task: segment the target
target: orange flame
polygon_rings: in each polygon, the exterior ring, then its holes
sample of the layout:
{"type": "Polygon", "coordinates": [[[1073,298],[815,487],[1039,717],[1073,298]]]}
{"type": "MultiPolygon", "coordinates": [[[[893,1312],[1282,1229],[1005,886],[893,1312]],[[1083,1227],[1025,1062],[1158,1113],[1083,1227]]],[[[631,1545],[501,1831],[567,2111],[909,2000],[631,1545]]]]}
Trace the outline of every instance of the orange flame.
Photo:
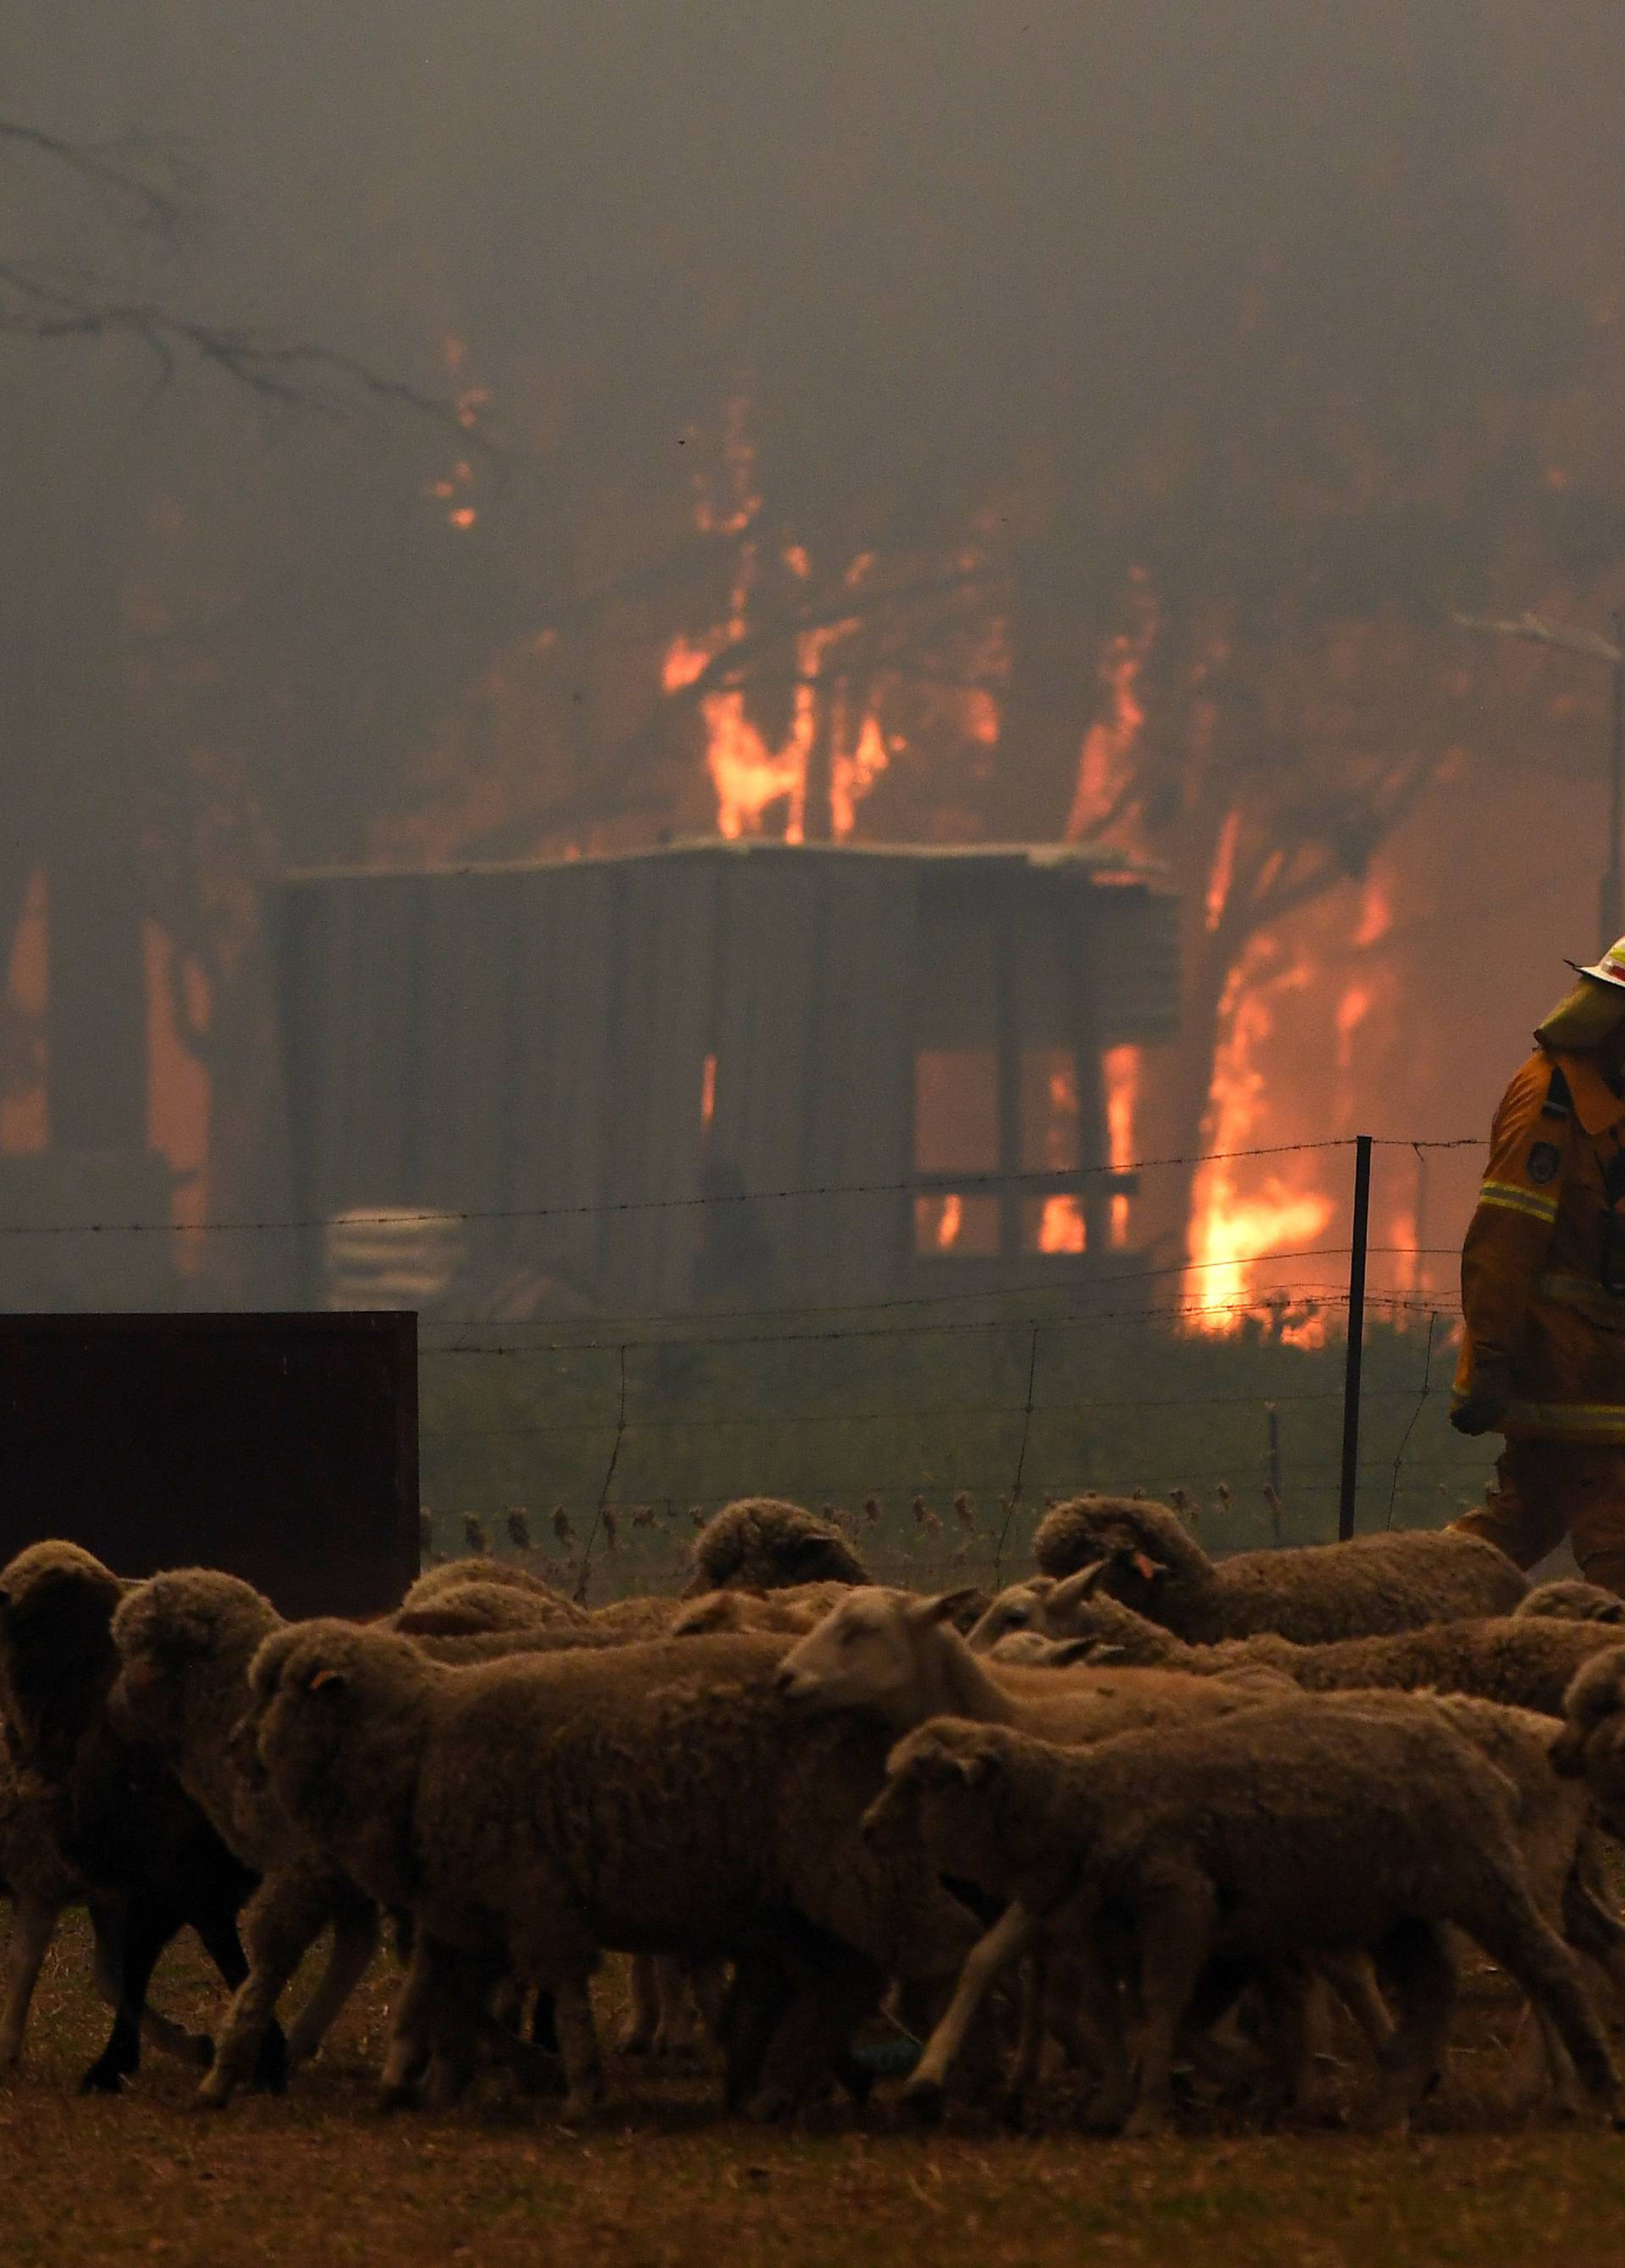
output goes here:
{"type": "MultiPolygon", "coordinates": [[[[1200,1168],[1195,1186],[1187,1296],[1197,1329],[1220,1333],[1239,1326],[1254,1289],[1254,1269],[1269,1256],[1314,1244],[1333,1216],[1333,1200],[1310,1188],[1295,1188],[1278,1172],[1268,1173],[1257,1189],[1243,1192],[1235,1160],[1222,1157],[1200,1168]]],[[[1276,948],[1268,938],[1255,939],[1230,977],[1220,1013],[1221,1042],[1216,1052],[1210,1108],[1211,1147],[1221,1152],[1241,1149],[1260,1130],[1264,1113],[1264,1079],[1257,1060],[1275,1026],[1274,996],[1308,985],[1312,972],[1302,960],[1271,974],[1276,948]]]]}
{"type": "Polygon", "coordinates": [[[48,996],[48,933],[47,912],[48,875],[40,869],[29,880],[6,973],[4,1007],[24,1068],[0,1095],[0,1153],[13,1155],[39,1152],[49,1145],[49,1124],[46,1069],[45,1020],[48,996]]]}
{"type": "MultiPolygon", "coordinates": [[[[1116,1172],[1125,1171],[1135,1160],[1136,1122],[1143,1071],[1143,1054],[1138,1044],[1124,1043],[1107,1050],[1103,1058],[1110,1164],[1116,1172]]],[[[1119,1194],[1111,1199],[1111,1243],[1114,1248],[1121,1248],[1129,1242],[1129,1198],[1119,1194]]]]}
{"type": "Polygon", "coordinates": [[[1130,760],[1145,720],[1145,711],[1137,689],[1158,625],[1158,613],[1143,569],[1131,570],[1130,585],[1136,617],[1134,626],[1110,640],[1098,673],[1107,694],[1106,713],[1091,725],[1081,746],[1075,793],[1065,831],[1068,840],[1082,840],[1114,810],[1128,781],[1130,760]]]}

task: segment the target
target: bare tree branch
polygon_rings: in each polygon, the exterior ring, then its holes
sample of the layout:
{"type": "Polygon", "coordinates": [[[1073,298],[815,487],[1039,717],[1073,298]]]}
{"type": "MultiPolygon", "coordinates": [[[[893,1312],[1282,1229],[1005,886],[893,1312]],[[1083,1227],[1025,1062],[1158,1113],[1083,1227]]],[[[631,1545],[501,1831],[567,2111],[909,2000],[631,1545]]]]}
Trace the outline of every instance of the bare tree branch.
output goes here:
{"type": "MultiPolygon", "coordinates": [[[[456,429],[463,445],[491,457],[499,453],[459,404],[378,372],[355,356],[263,331],[192,318],[165,304],[136,295],[117,277],[13,257],[0,259],[0,334],[44,342],[121,335],[136,341],[152,358],[159,387],[170,383],[183,359],[213,369],[266,400],[342,423],[367,404],[402,409],[456,429]]],[[[115,225],[175,251],[197,238],[202,173],[172,143],[136,133],[99,143],[70,139],[21,121],[0,117],[0,145],[33,152],[94,190],[115,225]]]]}
{"type": "Polygon", "coordinates": [[[202,171],[174,143],[134,132],[101,143],[83,142],[58,136],[27,122],[0,117],[0,143],[41,155],[93,189],[111,220],[138,227],[173,247],[196,236],[202,171]]]}
{"type": "Polygon", "coordinates": [[[116,281],[10,261],[0,261],[0,332],[44,342],[121,335],[136,341],[152,357],[159,386],[172,380],[182,357],[215,368],[253,393],[281,404],[343,423],[366,401],[400,408],[454,427],[469,447],[494,454],[494,445],[469,425],[456,403],[375,371],[360,359],[333,349],[283,339],[276,335],[196,320],[153,301],[120,298],[116,281]]]}
{"type": "Polygon", "coordinates": [[[1456,612],[1452,618],[1456,626],[1482,633],[1518,637],[1599,659],[1617,667],[1625,658],[1618,645],[1597,633],[1583,630],[1571,630],[1550,624],[1530,611],[1513,618],[1475,617],[1456,612]]]}

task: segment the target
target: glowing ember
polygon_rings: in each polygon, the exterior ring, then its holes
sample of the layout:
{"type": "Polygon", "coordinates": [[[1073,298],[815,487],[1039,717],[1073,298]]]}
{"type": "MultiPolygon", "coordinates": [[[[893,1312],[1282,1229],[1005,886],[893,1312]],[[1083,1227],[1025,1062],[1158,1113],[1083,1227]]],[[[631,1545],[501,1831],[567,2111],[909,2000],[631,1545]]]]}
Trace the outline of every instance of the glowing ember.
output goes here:
{"type": "MultiPolygon", "coordinates": [[[[463,533],[478,523],[478,510],[467,498],[476,482],[473,464],[465,458],[455,462],[450,474],[425,485],[423,494],[447,505],[446,525],[463,533]]],[[[453,409],[458,424],[467,431],[474,431],[491,398],[489,388],[471,384],[461,387],[454,397],[453,409]]],[[[467,353],[464,341],[450,335],[444,341],[443,350],[447,371],[454,379],[460,374],[467,353]]]]}

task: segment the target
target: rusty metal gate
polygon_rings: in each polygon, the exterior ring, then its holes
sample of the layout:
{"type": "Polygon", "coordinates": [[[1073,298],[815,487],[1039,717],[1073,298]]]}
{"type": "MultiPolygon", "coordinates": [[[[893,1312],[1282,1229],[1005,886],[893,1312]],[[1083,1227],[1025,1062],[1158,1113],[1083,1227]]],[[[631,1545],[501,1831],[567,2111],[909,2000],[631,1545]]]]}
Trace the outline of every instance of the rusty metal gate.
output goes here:
{"type": "Polygon", "coordinates": [[[184,1565],[212,1565],[254,1582],[288,1616],[374,1614],[393,1604],[417,1569],[416,1316],[394,1313],[0,1315],[0,1561],[41,1537],[65,1535],[131,1577],[184,1565]]]}

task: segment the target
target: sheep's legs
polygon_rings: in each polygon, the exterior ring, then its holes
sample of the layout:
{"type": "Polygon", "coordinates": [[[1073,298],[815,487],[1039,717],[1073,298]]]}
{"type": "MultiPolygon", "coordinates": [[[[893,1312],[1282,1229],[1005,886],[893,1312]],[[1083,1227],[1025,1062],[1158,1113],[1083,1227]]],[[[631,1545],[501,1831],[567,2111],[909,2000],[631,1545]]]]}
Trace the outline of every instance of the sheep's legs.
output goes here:
{"type": "Polygon", "coordinates": [[[415,2086],[428,2062],[430,2019],[445,1962],[444,1955],[421,1927],[415,1933],[411,1957],[395,1999],[379,2086],[379,2105],[385,2109],[399,2108],[411,2100],[415,2086]]]}
{"type": "MultiPolygon", "coordinates": [[[[198,2089],[198,2101],[210,2107],[224,2107],[250,2073],[268,2036],[277,1999],[333,1913],[329,1888],[299,1873],[268,1876],[245,1909],[242,1924],[249,1970],[234,1995],[211,2067],[198,2089]]],[[[376,1910],[357,1903],[334,1918],[334,1943],[323,1979],[295,2031],[301,2043],[298,2058],[290,2047],[287,2061],[309,2057],[369,1962],[378,1940],[376,1910]]]]}
{"type": "Polygon", "coordinates": [[[771,2039],[762,2066],[761,2084],[749,2104],[750,2116],[764,2122],[798,2110],[813,2089],[834,2072],[860,2101],[867,2095],[867,2078],[852,2065],[847,2053],[856,2028],[880,2006],[886,1980],[875,1967],[855,1951],[844,1948],[818,1951],[812,1973],[803,1977],[771,2039]]]}
{"type": "MultiPolygon", "coordinates": [[[[249,1979],[250,1963],[244,1949],[236,1914],[212,1903],[188,1916],[193,1928],[224,1983],[235,1993],[249,1979]]],[[[281,2094],[286,2087],[285,2043],[280,2027],[268,2014],[257,2033],[257,2050],[249,2083],[268,2092],[281,2094]]]]}
{"type": "Polygon", "coordinates": [[[603,2101],[604,2080],[589,1989],[589,1973],[555,1976],[553,1981],[555,2019],[567,2087],[563,2115],[568,2119],[586,2117],[603,2101]]]}
{"type": "Polygon", "coordinates": [[[358,1901],[342,1909],[335,1918],[333,1942],[323,1975],[310,1999],[287,2033],[287,2056],[290,2069],[315,2057],[330,2028],[371,1964],[380,1940],[380,1916],[371,1901],[358,1901]]]}
{"type": "Polygon", "coordinates": [[[948,2074],[965,2042],[976,2014],[1001,1974],[1034,1944],[1043,1926],[1037,1917],[1018,1903],[1012,1904],[968,1953],[950,2004],[938,2023],[905,2089],[904,2099],[916,2108],[934,2110],[939,2106],[948,2074]]]}
{"type": "MultiPolygon", "coordinates": [[[[87,1900],[87,1910],[93,1933],[92,1978],[97,1992],[111,2009],[120,2007],[126,1899],[120,1894],[97,1894],[87,1900]]],[[[147,2006],[141,2014],[141,2034],[159,2052],[197,2069],[208,2070],[213,2058],[213,2042],[207,2034],[197,2034],[147,2006]]]]}
{"type": "Polygon", "coordinates": [[[82,2076],[80,2092],[118,2092],[125,2078],[139,2067],[141,2024],[148,1985],[161,1953],[182,1925],[182,1917],[168,1900],[137,1895],[129,1900],[122,1933],[113,2028],[102,2052],[82,2076]]]}
{"type": "Polygon", "coordinates": [[[1021,2018],[1017,2050],[1006,2082],[1006,2102],[1011,2112],[1018,2112],[1040,2078],[1047,2037],[1051,1983],[1051,1972],[1048,1948],[1041,1939],[1028,1957],[1022,1982],[1021,2018]]]}
{"type": "Polygon", "coordinates": [[[1147,2135],[1163,2132],[1172,2117],[1172,2068],[1180,2027],[1195,1996],[1210,1951],[1217,1904],[1211,1883],[1198,1874],[1147,1886],[1149,1896],[1139,1926],[1140,1993],[1143,2014],[1139,2042],[1139,2075],[1135,2103],[1121,2129],[1126,2135],[1147,2135]]]}
{"type": "Polygon", "coordinates": [[[0,2069],[10,2069],[20,2057],[30,2007],[40,1970],[56,1929],[61,1910],[54,1901],[32,1896],[19,1896],[14,1906],[6,1959],[4,2011],[0,2015],[0,2069]]]}
{"type": "Polygon", "coordinates": [[[1463,1924],[1484,1948],[1506,1969],[1556,2030],[1587,2093],[1614,2117],[1619,2114],[1619,2083],[1608,2044],[1588,1998],[1576,1956],[1541,1918],[1520,1884],[1510,1879],[1482,1902],[1482,1911],[1463,1924]]]}
{"type": "Polygon", "coordinates": [[[1383,1971],[1399,1996],[1399,2014],[1393,2032],[1378,2058],[1382,2078],[1377,2098],[1360,2123],[1377,2131],[1403,2126],[1440,2066],[1457,1993],[1457,1970],[1439,1926],[1421,1921],[1404,1924],[1389,1936],[1381,1948],[1383,1971]]]}
{"type": "Polygon", "coordinates": [[[648,2054],[653,2049],[661,2020],[661,1993],[657,1957],[647,1953],[634,1955],[630,1965],[630,2008],[617,2041],[619,2051],[630,2055],[648,2054]]]}
{"type": "Polygon", "coordinates": [[[781,1960],[764,1951],[752,1949],[740,1952],[717,2019],[717,2036],[724,2055],[724,2101],[730,2112],[739,2110],[756,2088],[769,2043],[792,1997],[792,1987],[781,1960]]]}

